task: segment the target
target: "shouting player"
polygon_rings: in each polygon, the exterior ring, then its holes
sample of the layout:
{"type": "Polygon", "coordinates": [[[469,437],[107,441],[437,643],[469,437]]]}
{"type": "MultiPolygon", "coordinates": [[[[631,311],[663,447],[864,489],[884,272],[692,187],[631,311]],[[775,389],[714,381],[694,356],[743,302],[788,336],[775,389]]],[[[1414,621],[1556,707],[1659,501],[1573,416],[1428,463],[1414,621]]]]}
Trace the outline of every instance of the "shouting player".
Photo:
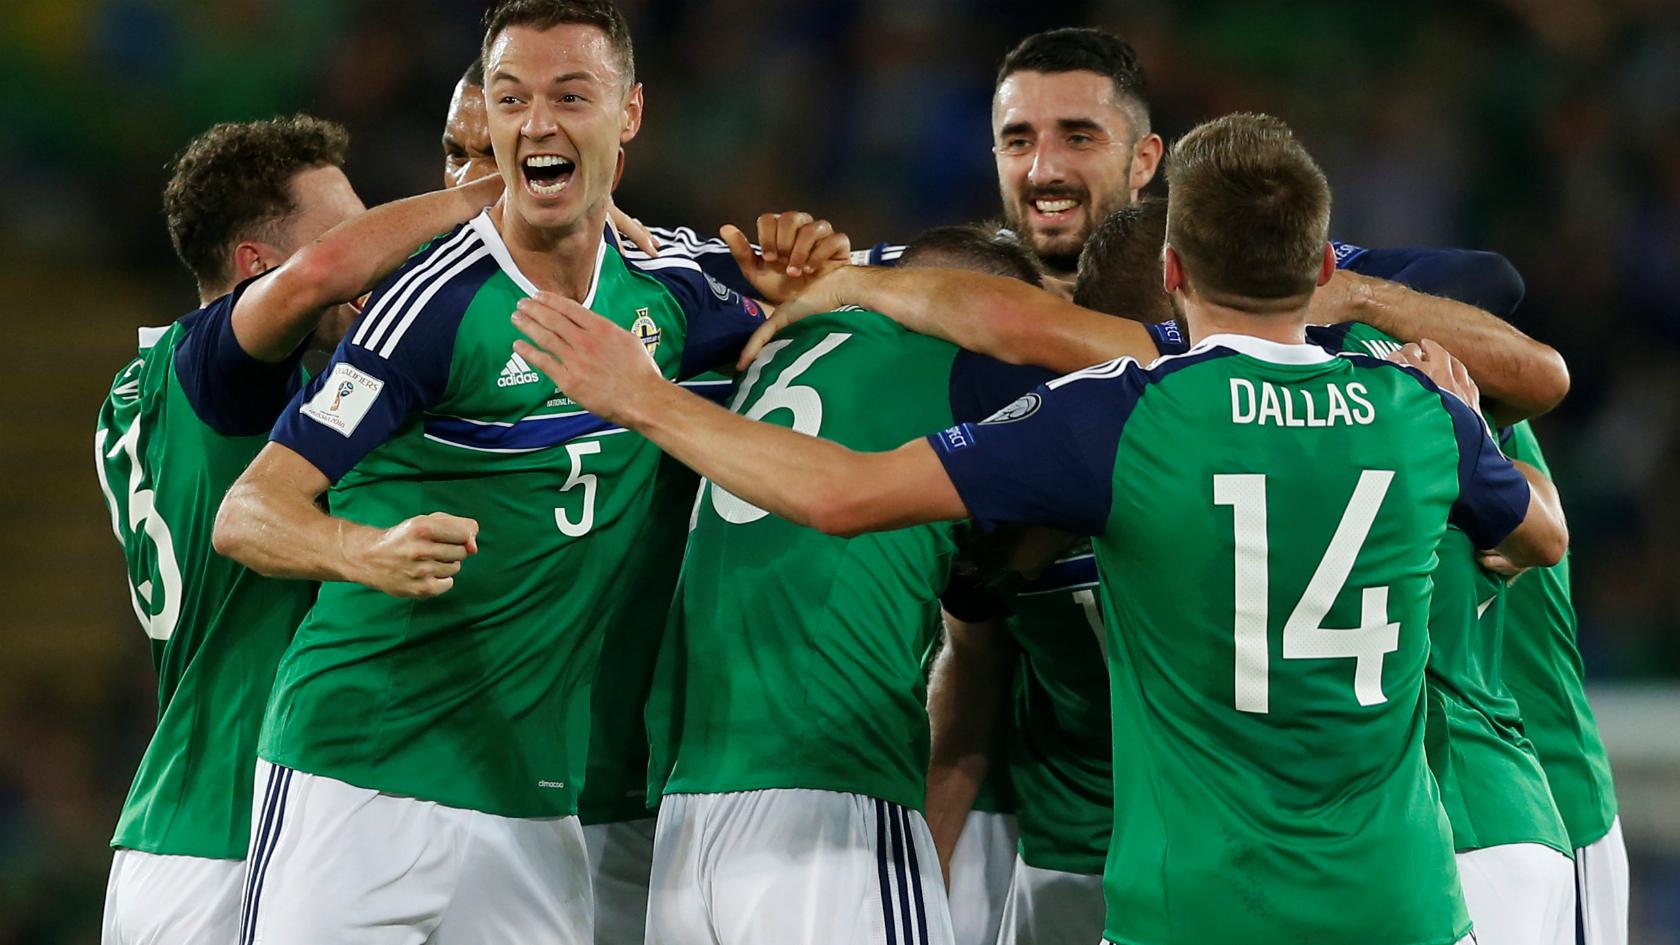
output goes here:
{"type": "Polygon", "coordinates": [[[1303,342],[1308,300],[1331,273],[1328,185],[1283,123],[1260,116],[1227,116],[1192,131],[1174,154],[1164,278],[1199,345],[1148,370],[1125,358],[1052,381],[983,425],[962,425],[886,453],[863,453],[735,416],[665,386],[635,358],[634,338],[578,305],[526,310],[526,330],[543,348],[520,341],[515,349],[593,409],[641,431],[742,500],[830,533],[847,534],[954,518],[1043,523],[1095,537],[1111,665],[1115,745],[1129,752],[1116,770],[1115,828],[1106,877],[1108,940],[1143,944],[1178,941],[1452,942],[1469,932],[1447,824],[1422,754],[1428,574],[1448,519],[1516,564],[1551,564],[1568,541],[1550,484],[1502,457],[1477,413],[1438,382],[1476,398],[1463,368],[1433,343],[1409,357],[1430,374],[1369,358],[1336,357],[1303,342]]]}
{"type": "Polygon", "coordinates": [[[217,501],[266,441],[266,433],[301,381],[299,361],[310,335],[330,349],[349,321],[334,305],[355,297],[432,234],[466,219],[493,199],[499,184],[406,200],[358,217],[363,208],[341,169],[349,139],[339,126],[306,116],[217,126],[192,142],[178,159],[164,198],[173,247],[198,281],[201,307],[164,329],[142,329],[140,354],[118,374],[95,431],[96,468],[129,569],[134,608],[149,639],[159,678],[159,721],[118,823],[104,925],[106,945],[158,941],[236,941],[249,832],[254,746],[276,663],[316,593],[310,582],[267,580],[212,552],[211,529],[217,501]]]}

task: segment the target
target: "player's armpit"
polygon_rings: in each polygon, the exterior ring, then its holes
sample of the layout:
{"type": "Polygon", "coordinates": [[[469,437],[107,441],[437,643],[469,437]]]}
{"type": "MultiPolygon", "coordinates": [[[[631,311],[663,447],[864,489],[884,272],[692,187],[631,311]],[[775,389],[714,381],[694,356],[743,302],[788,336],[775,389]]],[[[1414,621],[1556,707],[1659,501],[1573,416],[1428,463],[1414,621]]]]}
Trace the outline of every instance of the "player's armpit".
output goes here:
{"type": "Polygon", "coordinates": [[[1529,504],[1523,521],[1494,550],[1515,567],[1549,567],[1561,560],[1568,548],[1567,524],[1556,489],[1548,477],[1533,466],[1520,461],[1512,462],[1529,483],[1529,504]]]}

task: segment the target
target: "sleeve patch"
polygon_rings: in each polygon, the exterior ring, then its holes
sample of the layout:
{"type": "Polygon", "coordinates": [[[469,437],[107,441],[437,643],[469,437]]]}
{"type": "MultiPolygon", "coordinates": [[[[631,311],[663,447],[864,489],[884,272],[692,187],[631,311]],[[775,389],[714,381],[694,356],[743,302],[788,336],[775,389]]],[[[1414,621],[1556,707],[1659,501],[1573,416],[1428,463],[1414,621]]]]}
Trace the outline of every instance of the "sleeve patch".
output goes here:
{"type": "Polygon", "coordinates": [[[1038,411],[1043,402],[1043,398],[1036,392],[1029,392],[1019,398],[982,421],[985,424],[997,424],[1013,422],[1024,419],[1031,416],[1038,411]]]}
{"type": "Polygon", "coordinates": [[[937,434],[940,446],[946,452],[951,452],[969,447],[973,444],[972,433],[968,424],[962,424],[945,429],[937,434]]]}
{"type": "Polygon", "coordinates": [[[301,413],[347,438],[351,436],[380,395],[385,382],[340,361],[314,396],[299,409],[301,413]]]}

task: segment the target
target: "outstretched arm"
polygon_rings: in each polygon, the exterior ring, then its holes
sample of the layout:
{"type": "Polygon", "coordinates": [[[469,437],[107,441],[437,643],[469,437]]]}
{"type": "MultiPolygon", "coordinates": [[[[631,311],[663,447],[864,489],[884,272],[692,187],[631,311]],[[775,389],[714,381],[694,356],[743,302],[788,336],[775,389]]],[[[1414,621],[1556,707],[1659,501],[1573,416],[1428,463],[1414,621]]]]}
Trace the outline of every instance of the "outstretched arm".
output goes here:
{"type": "Polygon", "coordinates": [[[636,338],[575,302],[546,294],[520,302],[513,323],[539,346],[518,340],[514,348],[569,396],[601,418],[637,430],[668,453],[741,498],[787,520],[831,534],[851,535],[933,521],[967,518],[968,512],[929,443],[919,439],[890,452],[861,453],[825,440],[738,416],[663,379],[636,338]]]}
{"type": "Polygon", "coordinates": [[[469,219],[494,201],[503,184],[495,175],[462,186],[383,204],[335,227],[299,251],[271,275],[252,284],[237,301],[230,319],[237,344],[258,361],[281,362],[293,353],[319,322],[323,308],[358,298],[399,265],[426,240],[469,219]]]}
{"type": "Polygon", "coordinates": [[[1365,323],[1403,341],[1414,342],[1427,338],[1437,341],[1461,359],[1485,394],[1490,415],[1501,426],[1544,413],[1554,407],[1569,390],[1568,368],[1560,353],[1486,311],[1458,301],[1413,290],[1401,284],[1339,269],[1328,284],[1315,294],[1309,319],[1321,325],[1352,320],[1365,323]]]}
{"type": "Polygon", "coordinates": [[[844,267],[817,280],[805,292],[778,308],[747,344],[739,363],[743,369],[776,333],[796,320],[849,304],[880,312],[910,330],[942,339],[969,350],[1010,363],[1035,365],[1063,374],[1122,356],[1148,363],[1159,354],[1153,337],[1142,323],[1086,309],[1014,279],[952,269],[913,267],[844,267]]]}

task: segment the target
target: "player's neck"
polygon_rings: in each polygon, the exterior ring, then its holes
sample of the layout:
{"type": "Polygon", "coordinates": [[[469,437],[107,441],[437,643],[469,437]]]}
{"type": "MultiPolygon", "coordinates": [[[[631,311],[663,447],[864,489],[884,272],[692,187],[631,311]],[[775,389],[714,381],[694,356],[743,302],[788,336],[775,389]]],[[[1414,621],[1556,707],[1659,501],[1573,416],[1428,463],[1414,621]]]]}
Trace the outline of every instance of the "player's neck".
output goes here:
{"type": "Polygon", "coordinates": [[[1219,334],[1238,334],[1251,336],[1282,344],[1304,344],[1307,309],[1304,305],[1298,309],[1264,314],[1256,314],[1212,303],[1205,300],[1186,297],[1181,302],[1192,344],[1197,344],[1209,336],[1219,334]]]}
{"type": "Polygon", "coordinates": [[[604,204],[586,214],[578,226],[563,231],[538,229],[529,225],[517,213],[508,210],[506,200],[498,203],[492,214],[492,220],[518,269],[541,290],[556,293],[581,302],[589,291],[595,272],[598,245],[604,231],[606,214],[604,204]]]}

